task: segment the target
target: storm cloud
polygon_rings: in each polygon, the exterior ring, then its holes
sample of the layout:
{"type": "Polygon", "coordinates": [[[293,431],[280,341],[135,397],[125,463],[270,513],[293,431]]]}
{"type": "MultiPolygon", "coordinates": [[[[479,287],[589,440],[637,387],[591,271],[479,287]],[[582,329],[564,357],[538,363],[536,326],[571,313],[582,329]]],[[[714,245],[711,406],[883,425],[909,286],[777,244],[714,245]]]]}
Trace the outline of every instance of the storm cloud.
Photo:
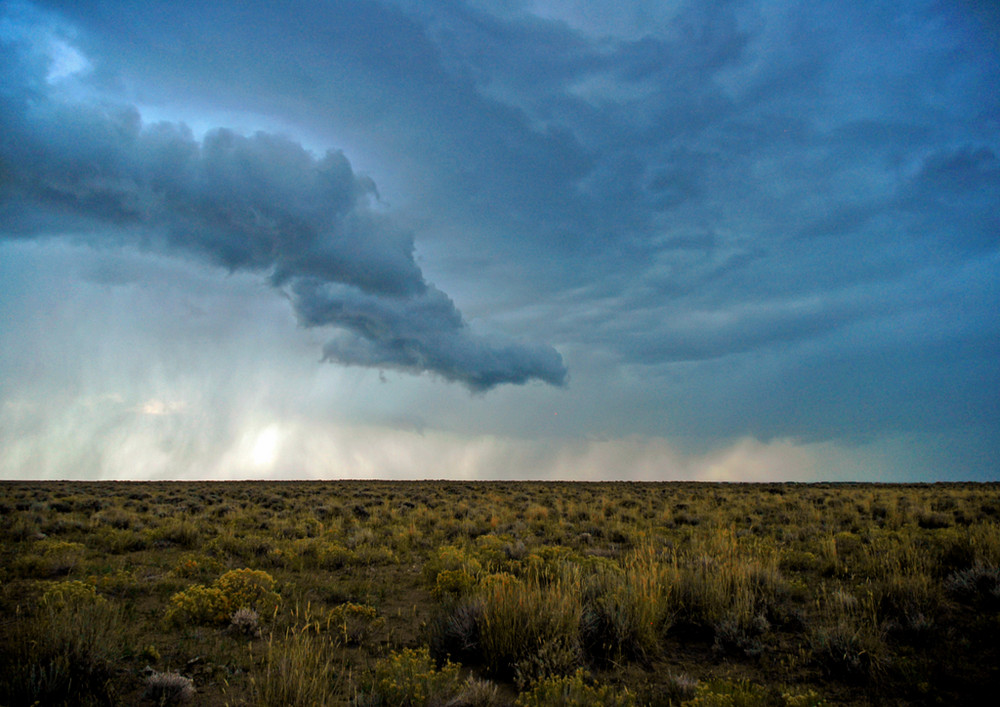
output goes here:
{"type": "MultiPolygon", "coordinates": [[[[393,469],[413,468],[491,435],[546,451],[524,459],[532,474],[570,474],[581,440],[607,440],[606,477],[628,477],[633,460],[616,441],[637,437],[651,460],[669,447],[705,459],[758,445],[798,467],[802,443],[822,458],[806,478],[996,478],[1000,445],[1000,14],[993,4],[928,0],[784,0],[621,0],[356,0],[249,3],[239,0],[0,0],[0,269],[0,428],[25,430],[23,449],[47,450],[78,417],[49,411],[90,409],[73,401],[119,395],[127,412],[155,400],[187,403],[142,425],[176,425],[176,445],[199,449],[189,464],[214,453],[238,460],[268,428],[330,430],[413,422],[414,437],[372,434],[393,469]],[[220,417],[215,438],[183,421],[198,414],[220,417]],[[421,434],[449,442],[416,451],[421,434]],[[262,397],[241,398],[250,378],[262,397]]],[[[29,460],[8,465],[29,475],[29,460]]]]}
{"type": "Polygon", "coordinates": [[[61,234],[99,248],[129,245],[156,252],[193,257],[226,270],[258,272],[287,294],[303,327],[334,326],[341,330],[324,349],[324,358],[344,364],[431,373],[481,392],[504,383],[524,383],[535,378],[557,386],[565,383],[567,372],[559,353],[550,347],[521,344],[492,334],[489,338],[475,334],[451,300],[425,280],[414,258],[414,239],[381,210],[374,181],[356,172],[341,151],[328,151],[319,158],[288,137],[264,132],[244,136],[226,128],[211,129],[199,142],[185,124],[173,122],[144,123],[134,107],[96,105],[58,96],[57,55],[42,63],[27,38],[5,44],[4,99],[0,107],[0,161],[5,167],[0,189],[0,237],[25,239],[61,234]]]}

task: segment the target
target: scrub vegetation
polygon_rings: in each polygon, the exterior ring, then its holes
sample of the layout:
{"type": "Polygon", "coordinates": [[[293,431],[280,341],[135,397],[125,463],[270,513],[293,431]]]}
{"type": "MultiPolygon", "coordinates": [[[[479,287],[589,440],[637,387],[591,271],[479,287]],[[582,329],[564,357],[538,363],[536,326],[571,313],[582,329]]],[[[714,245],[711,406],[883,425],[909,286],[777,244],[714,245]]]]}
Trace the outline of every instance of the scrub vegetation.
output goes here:
{"type": "Polygon", "coordinates": [[[469,705],[765,705],[769,706],[981,704],[1000,684],[1000,484],[919,485],[342,481],[338,482],[1,482],[0,490],[0,705],[24,705],[469,705]]]}

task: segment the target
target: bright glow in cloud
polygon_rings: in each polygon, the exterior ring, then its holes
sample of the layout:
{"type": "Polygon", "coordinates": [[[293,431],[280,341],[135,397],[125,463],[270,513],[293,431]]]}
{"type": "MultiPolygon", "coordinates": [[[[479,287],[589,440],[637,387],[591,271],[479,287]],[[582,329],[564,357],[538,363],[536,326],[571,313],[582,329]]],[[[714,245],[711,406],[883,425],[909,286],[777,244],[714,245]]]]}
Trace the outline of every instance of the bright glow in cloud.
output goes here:
{"type": "Polygon", "coordinates": [[[50,48],[51,64],[45,79],[50,83],[55,83],[66,78],[89,71],[91,67],[90,62],[76,49],[65,41],[53,38],[50,42],[50,48]]]}
{"type": "MultiPolygon", "coordinates": [[[[894,467],[902,458],[908,466],[908,479],[933,480],[940,459],[934,453],[936,441],[909,437],[880,439],[856,445],[745,438],[705,451],[686,451],[666,438],[638,436],[600,440],[519,438],[496,435],[469,435],[427,430],[421,432],[380,426],[322,422],[300,418],[262,424],[251,415],[235,430],[207,410],[188,409],[175,416],[136,416],[128,427],[108,427],[105,416],[114,417],[120,407],[110,404],[106,410],[83,407],[62,411],[62,418],[41,437],[0,436],[0,475],[4,478],[62,478],[70,468],[72,478],[194,479],[201,478],[276,478],[497,479],[679,481],[855,481],[870,478],[901,481],[894,467]]],[[[36,412],[23,405],[5,405],[0,411],[0,430],[16,430],[36,412]]]]}
{"type": "Polygon", "coordinates": [[[271,467],[277,459],[280,450],[281,434],[277,425],[272,424],[266,427],[255,436],[250,453],[250,459],[253,465],[258,468],[271,467]]]}
{"type": "MultiPolygon", "coordinates": [[[[149,415],[156,416],[167,415],[183,411],[187,405],[181,401],[164,401],[157,398],[151,398],[143,403],[139,408],[139,412],[144,415],[149,415]]],[[[115,400],[120,401],[122,397],[118,396],[115,400]]]]}

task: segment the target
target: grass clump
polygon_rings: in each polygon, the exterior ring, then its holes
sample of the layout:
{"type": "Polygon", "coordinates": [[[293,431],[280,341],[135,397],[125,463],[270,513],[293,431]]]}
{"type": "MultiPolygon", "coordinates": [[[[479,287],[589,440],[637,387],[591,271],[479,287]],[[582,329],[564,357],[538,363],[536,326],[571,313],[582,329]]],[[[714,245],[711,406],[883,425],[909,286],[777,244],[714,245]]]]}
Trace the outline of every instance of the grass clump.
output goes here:
{"type": "Polygon", "coordinates": [[[372,606],[350,602],[345,602],[331,609],[327,617],[327,623],[340,645],[359,645],[368,639],[372,633],[383,626],[385,622],[384,617],[378,616],[377,610],[372,606]]]}
{"type": "Polygon", "coordinates": [[[277,639],[273,636],[268,640],[262,668],[251,675],[250,694],[253,704],[262,707],[323,707],[340,703],[338,696],[340,673],[334,659],[333,647],[329,638],[320,634],[312,624],[287,628],[282,637],[277,639]]]}
{"type": "Polygon", "coordinates": [[[784,581],[779,571],[777,554],[755,546],[742,544],[732,529],[720,529],[715,532],[700,538],[684,553],[675,556],[676,581],[674,602],[681,623],[713,633],[719,624],[725,622],[742,627],[750,627],[759,624],[757,617],[768,613],[777,602],[784,589],[784,581]]]}
{"type": "Polygon", "coordinates": [[[22,616],[6,627],[7,636],[0,654],[0,704],[95,705],[114,704],[116,695],[112,682],[116,661],[121,657],[125,625],[119,608],[98,594],[93,587],[78,581],[52,583],[44,592],[34,615],[22,616]]]}
{"type": "Polygon", "coordinates": [[[886,675],[890,660],[884,629],[878,620],[874,597],[870,592],[862,600],[842,589],[825,594],[821,607],[825,620],[812,630],[810,640],[815,660],[833,677],[861,683],[878,684],[886,675]]]}
{"type": "Polygon", "coordinates": [[[944,585],[946,591],[961,601],[976,606],[983,606],[989,608],[1000,608],[1000,568],[983,564],[977,564],[969,568],[951,573],[945,580],[944,585]]]}
{"type": "Polygon", "coordinates": [[[577,592],[569,579],[545,584],[534,581],[519,581],[494,584],[482,594],[483,606],[479,622],[479,641],[483,658],[490,672],[498,676],[512,677],[519,667],[521,673],[560,673],[579,665],[582,653],[579,636],[582,609],[577,592]]]}
{"type": "Polygon", "coordinates": [[[660,636],[671,623],[672,613],[670,604],[672,580],[668,567],[659,561],[650,546],[629,554],[621,568],[613,565],[602,566],[589,578],[584,591],[581,637],[588,654],[599,662],[614,661],[623,657],[647,659],[658,652],[660,636]]]}

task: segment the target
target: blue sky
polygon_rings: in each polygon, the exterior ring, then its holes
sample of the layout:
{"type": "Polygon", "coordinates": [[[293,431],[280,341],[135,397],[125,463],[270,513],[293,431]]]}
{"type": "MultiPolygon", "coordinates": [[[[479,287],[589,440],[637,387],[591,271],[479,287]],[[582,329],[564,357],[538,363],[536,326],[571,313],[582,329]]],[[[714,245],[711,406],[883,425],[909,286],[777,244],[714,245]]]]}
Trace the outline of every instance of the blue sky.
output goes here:
{"type": "Polygon", "coordinates": [[[986,2],[520,2],[516,0],[250,3],[88,2],[0,2],[0,476],[6,478],[511,478],[915,481],[1000,478],[1000,10],[986,2]]]}

